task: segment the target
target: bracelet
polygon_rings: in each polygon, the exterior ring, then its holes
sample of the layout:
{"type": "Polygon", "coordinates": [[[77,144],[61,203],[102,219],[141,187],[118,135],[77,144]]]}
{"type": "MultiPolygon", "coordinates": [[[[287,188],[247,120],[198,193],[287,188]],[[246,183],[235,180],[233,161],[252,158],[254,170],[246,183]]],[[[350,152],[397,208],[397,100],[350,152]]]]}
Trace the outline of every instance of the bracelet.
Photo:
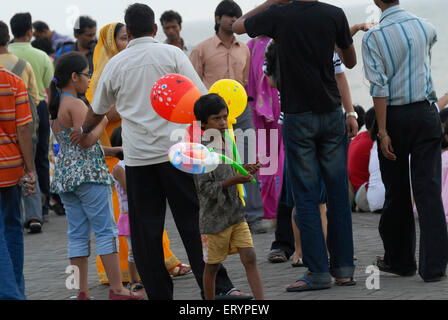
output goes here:
{"type": "Polygon", "coordinates": [[[378,133],[377,136],[378,140],[381,142],[384,138],[388,136],[388,133],[386,132],[383,134],[378,133]]]}
{"type": "Polygon", "coordinates": [[[102,129],[102,131],[105,131],[105,127],[104,127],[101,123],[97,125],[100,126],[102,129]]]}
{"type": "Polygon", "coordinates": [[[345,116],[349,117],[353,117],[357,120],[358,119],[358,115],[357,112],[349,112],[345,114],[347,115],[345,116]]]}

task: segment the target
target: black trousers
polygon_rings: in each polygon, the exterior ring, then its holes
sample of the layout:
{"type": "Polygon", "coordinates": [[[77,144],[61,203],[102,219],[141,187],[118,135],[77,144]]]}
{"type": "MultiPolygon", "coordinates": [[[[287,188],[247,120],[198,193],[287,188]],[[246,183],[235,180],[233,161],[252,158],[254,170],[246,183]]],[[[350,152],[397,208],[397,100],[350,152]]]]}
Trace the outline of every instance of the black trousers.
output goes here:
{"type": "Polygon", "coordinates": [[[50,190],[50,170],[48,154],[49,152],[50,127],[49,118],[49,113],[47,104],[45,101],[41,101],[37,107],[37,111],[39,116],[38,141],[35,156],[35,165],[37,176],[38,174],[39,185],[41,192],[45,197],[45,201],[42,207],[42,215],[48,215],[49,208],[50,190]]]}
{"type": "Polygon", "coordinates": [[[411,176],[412,188],[419,216],[420,235],[419,274],[424,279],[428,279],[446,274],[448,258],[448,234],[441,196],[441,143],[442,135],[440,118],[435,107],[425,101],[402,106],[387,107],[387,128],[398,161],[387,160],[383,155],[379,145],[379,155],[381,172],[386,191],[385,203],[379,227],[379,231],[384,244],[385,254],[384,258],[386,263],[394,269],[403,272],[417,270],[415,253],[416,247],[416,236],[415,223],[411,199],[411,189],[409,177],[411,168],[411,176]]]}
{"type": "MultiPolygon", "coordinates": [[[[178,230],[186,250],[194,275],[203,295],[203,289],[202,278],[205,265],[203,259],[202,243],[199,228],[199,204],[194,183],[192,176],[175,169],[169,162],[160,164],[138,167],[126,167],[126,172],[131,238],[136,266],[150,300],[173,300],[173,282],[165,266],[162,242],[163,232],[165,223],[166,203],[167,198],[178,230]]],[[[217,275],[216,286],[216,294],[226,293],[234,287],[222,265],[217,275]]]]}
{"type": "Polygon", "coordinates": [[[271,246],[271,250],[279,249],[284,251],[288,259],[294,254],[295,250],[295,242],[292,223],[292,214],[294,207],[290,207],[287,198],[287,189],[285,185],[286,177],[286,172],[287,168],[285,163],[284,177],[283,180],[284,182],[282,188],[280,200],[278,205],[277,214],[277,222],[275,232],[275,239],[271,246]]]}

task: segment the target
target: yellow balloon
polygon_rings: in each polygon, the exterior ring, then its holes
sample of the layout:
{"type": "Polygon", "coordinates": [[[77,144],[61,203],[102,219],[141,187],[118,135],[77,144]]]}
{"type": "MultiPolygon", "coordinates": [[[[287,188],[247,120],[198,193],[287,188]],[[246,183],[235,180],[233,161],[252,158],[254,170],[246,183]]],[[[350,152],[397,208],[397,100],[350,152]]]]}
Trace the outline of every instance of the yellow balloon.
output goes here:
{"type": "Polygon", "coordinates": [[[209,92],[210,94],[215,93],[222,97],[226,102],[229,108],[229,119],[235,119],[242,115],[245,110],[247,106],[248,101],[248,97],[246,91],[243,86],[238,82],[234,80],[228,79],[224,79],[218,81],[211,87],[209,92]]]}

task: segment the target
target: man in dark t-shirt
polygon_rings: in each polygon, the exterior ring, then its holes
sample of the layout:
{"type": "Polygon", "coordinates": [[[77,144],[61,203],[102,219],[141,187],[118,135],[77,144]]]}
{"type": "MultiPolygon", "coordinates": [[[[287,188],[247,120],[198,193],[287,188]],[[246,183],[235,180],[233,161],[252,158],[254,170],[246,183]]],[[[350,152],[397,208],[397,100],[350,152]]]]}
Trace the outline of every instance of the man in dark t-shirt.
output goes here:
{"type": "Polygon", "coordinates": [[[284,127],[284,136],[288,167],[288,173],[296,210],[295,219],[300,229],[303,249],[303,261],[309,270],[303,278],[287,287],[287,291],[292,292],[331,288],[332,275],[336,280],[337,285],[354,285],[353,236],[348,187],[347,158],[348,137],[356,136],[358,129],[357,116],[352,106],[348,106],[344,115],[341,104],[341,100],[334,74],[333,58],[335,47],[346,67],[353,68],[356,64],[356,55],[347,19],[342,9],[331,5],[311,0],[294,1],[280,0],[268,0],[236,21],[232,29],[239,34],[247,33],[251,37],[265,35],[274,39],[278,50],[281,80],[282,110],[285,114],[284,127]],[[328,238],[327,243],[330,256],[330,266],[318,207],[321,189],[319,171],[324,179],[328,195],[328,238]]]}

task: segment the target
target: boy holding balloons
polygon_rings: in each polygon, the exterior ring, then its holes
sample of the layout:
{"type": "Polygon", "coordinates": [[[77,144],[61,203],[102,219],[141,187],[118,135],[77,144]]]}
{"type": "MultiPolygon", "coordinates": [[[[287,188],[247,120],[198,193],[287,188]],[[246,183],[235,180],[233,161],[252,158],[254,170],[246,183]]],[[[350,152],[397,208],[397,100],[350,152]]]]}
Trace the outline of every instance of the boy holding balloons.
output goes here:
{"type": "MultiPolygon", "coordinates": [[[[237,185],[251,182],[255,174],[262,166],[258,163],[254,165],[244,165],[243,167],[249,172],[249,176],[239,175],[231,165],[221,164],[213,172],[195,176],[195,183],[200,205],[200,229],[202,238],[205,266],[203,281],[206,300],[215,300],[215,280],[220,265],[229,254],[239,253],[243,264],[246,270],[247,278],[256,300],[263,300],[264,296],[260,273],[256,264],[256,256],[250,230],[245,218],[245,212],[243,204],[239,196],[237,185]]],[[[225,134],[228,127],[228,107],[225,101],[217,94],[210,94],[202,97],[195,104],[194,112],[197,120],[201,122],[202,129],[206,131],[205,136],[211,136],[208,147],[214,146],[216,152],[224,152],[230,148],[226,153],[231,152],[231,142],[225,142],[225,134]]]]}

